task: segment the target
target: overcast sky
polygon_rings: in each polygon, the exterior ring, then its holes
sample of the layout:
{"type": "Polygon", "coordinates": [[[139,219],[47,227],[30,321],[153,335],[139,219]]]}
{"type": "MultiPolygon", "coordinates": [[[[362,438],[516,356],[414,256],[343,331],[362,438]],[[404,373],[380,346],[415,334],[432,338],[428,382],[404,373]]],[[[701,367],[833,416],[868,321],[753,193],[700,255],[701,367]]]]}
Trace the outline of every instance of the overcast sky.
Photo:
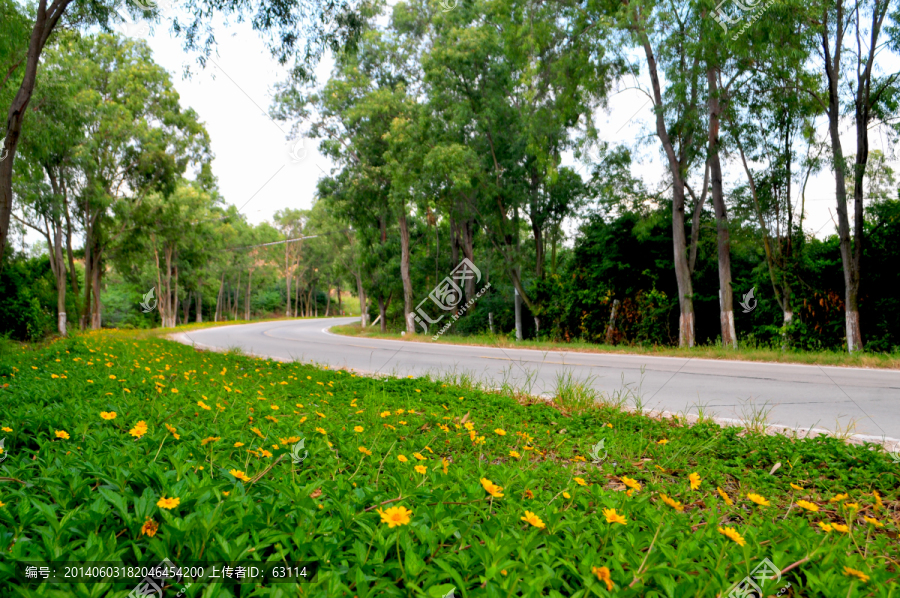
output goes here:
{"type": "MultiPolygon", "coordinates": [[[[140,32],[140,23],[134,24],[129,33],[145,38],[153,51],[155,60],[171,73],[183,105],[195,109],[208,130],[215,158],[212,167],[226,202],[237,206],[252,224],[270,220],[276,211],[283,208],[308,208],[312,205],[317,179],[331,169],[331,162],[317,152],[318,140],[290,138],[288,125],[273,122],[267,115],[275,85],[287,77],[287,72],[272,59],[262,40],[248,23],[233,23],[216,25],[217,52],[202,71],[197,64],[195,55],[184,54],[181,39],[172,35],[167,24],[157,25],[153,33],[140,32]],[[186,63],[193,67],[194,76],[186,79],[182,74],[186,63]]],[[[635,82],[621,82],[620,90],[609,99],[609,111],[599,111],[596,116],[602,139],[612,143],[625,143],[633,148],[636,159],[632,172],[644,179],[649,188],[656,189],[666,173],[659,143],[653,136],[650,143],[637,143],[654,132],[652,106],[647,95],[633,88],[635,82]]],[[[834,182],[830,171],[812,177],[807,190],[807,217],[805,228],[823,238],[834,231],[834,182]]],[[[725,184],[744,184],[743,169],[734,162],[725,162],[725,184]]],[[[887,152],[885,136],[873,129],[869,147],[887,152]]],[[[843,127],[845,153],[852,154],[855,147],[849,121],[843,127]]],[[[318,80],[325,81],[334,62],[327,57],[317,68],[318,80]]],[[[563,161],[585,175],[589,170],[567,154],[563,161]]],[[[27,237],[30,244],[40,239],[35,232],[27,237]]],[[[799,185],[793,185],[795,196],[799,193],[799,185]]],[[[649,87],[639,80],[641,87],[649,87]]]]}

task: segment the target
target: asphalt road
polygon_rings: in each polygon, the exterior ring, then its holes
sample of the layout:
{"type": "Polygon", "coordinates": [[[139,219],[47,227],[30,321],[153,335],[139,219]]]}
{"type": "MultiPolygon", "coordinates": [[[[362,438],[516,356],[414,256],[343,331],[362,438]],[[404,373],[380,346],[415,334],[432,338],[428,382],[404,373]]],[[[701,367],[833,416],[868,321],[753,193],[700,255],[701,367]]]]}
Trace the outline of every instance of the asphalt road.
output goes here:
{"type": "Polygon", "coordinates": [[[767,422],[805,430],[812,428],[832,430],[845,428],[855,421],[855,433],[879,439],[900,439],[900,371],[668,357],[579,353],[496,348],[347,337],[328,333],[329,326],[358,321],[358,317],[283,321],[212,328],[180,334],[180,341],[220,349],[239,347],[246,352],[283,360],[299,360],[362,372],[417,376],[449,371],[467,373],[497,388],[505,381],[521,387],[532,379],[531,393],[552,395],[560,376],[571,375],[610,395],[621,392],[627,387],[630,407],[640,398],[641,408],[697,415],[699,406],[721,419],[742,420],[754,409],[771,408],[767,422]]]}

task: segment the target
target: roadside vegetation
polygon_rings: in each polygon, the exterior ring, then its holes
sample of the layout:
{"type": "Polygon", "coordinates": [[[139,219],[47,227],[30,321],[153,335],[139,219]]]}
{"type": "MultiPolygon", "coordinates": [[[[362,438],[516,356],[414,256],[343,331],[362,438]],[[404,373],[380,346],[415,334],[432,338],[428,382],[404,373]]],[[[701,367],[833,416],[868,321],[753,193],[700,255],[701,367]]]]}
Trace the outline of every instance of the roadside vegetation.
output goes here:
{"type": "MultiPolygon", "coordinates": [[[[621,397],[590,397],[563,382],[553,403],[530,398],[510,387],[486,394],[469,379],[370,378],[309,364],[276,362],[229,353],[200,352],[142,331],[99,331],[29,347],[9,344],[0,355],[0,425],[7,458],[0,464],[0,542],[9,558],[0,561],[0,594],[24,596],[125,596],[134,586],[101,584],[51,589],[18,579],[17,561],[255,560],[316,562],[319,569],[300,596],[445,596],[452,588],[457,596],[722,596],[768,558],[781,574],[762,583],[767,596],[892,596],[898,583],[898,465],[877,445],[848,445],[833,437],[798,440],[677,419],[656,419],[622,410],[621,397]],[[302,440],[309,457],[295,465],[290,450],[302,440]]],[[[194,583],[184,596],[296,596],[289,586],[230,586],[194,583]]]]}
{"type": "Polygon", "coordinates": [[[847,352],[823,350],[816,351],[786,350],[764,346],[741,346],[736,350],[717,344],[699,345],[692,347],[675,347],[671,346],[626,344],[610,345],[574,340],[568,342],[545,339],[525,339],[517,342],[514,334],[477,334],[465,335],[448,332],[433,341],[431,336],[402,334],[398,331],[382,332],[374,328],[365,328],[357,324],[330,327],[331,332],[352,336],[417,342],[454,344],[492,347],[596,353],[643,355],[769,362],[893,369],[900,369],[900,353],[847,352]]]}

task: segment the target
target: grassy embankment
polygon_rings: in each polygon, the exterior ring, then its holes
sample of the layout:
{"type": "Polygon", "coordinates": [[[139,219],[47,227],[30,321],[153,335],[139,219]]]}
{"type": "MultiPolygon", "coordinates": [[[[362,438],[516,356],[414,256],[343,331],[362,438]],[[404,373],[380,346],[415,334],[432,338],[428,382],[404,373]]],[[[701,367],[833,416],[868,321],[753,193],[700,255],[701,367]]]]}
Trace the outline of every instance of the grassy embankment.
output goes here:
{"type": "MultiPolygon", "coordinates": [[[[850,445],[827,437],[798,441],[705,423],[689,426],[679,419],[658,420],[625,411],[611,398],[595,407],[576,391],[549,405],[509,391],[490,394],[443,380],[358,377],[351,373],[224,353],[199,352],[148,333],[103,331],[34,347],[18,346],[0,355],[0,421],[7,457],[0,465],[0,541],[6,557],[0,561],[0,596],[125,596],[135,584],[62,586],[55,592],[14,580],[17,560],[103,561],[170,558],[173,562],[246,560],[318,562],[316,579],[301,586],[303,596],[443,596],[453,587],[457,596],[723,596],[767,557],[783,572],[780,582],[765,582],[765,595],[802,596],[892,596],[898,588],[898,467],[879,447],[850,445]],[[289,451],[302,438],[310,455],[294,465],[289,451]]],[[[188,587],[183,596],[297,596],[297,588],[284,585],[239,588],[206,581],[188,587]]]]}
{"type": "Polygon", "coordinates": [[[851,355],[840,351],[785,351],[763,347],[740,347],[737,351],[719,345],[705,345],[688,348],[653,346],[610,345],[590,343],[582,341],[560,342],[537,340],[516,341],[514,336],[502,334],[485,334],[465,336],[448,333],[433,341],[431,336],[419,334],[401,336],[399,331],[380,332],[377,327],[364,329],[357,324],[332,327],[331,332],[366,338],[380,338],[413,342],[422,342],[509,348],[522,348],[546,351],[558,351],[679,357],[691,357],[697,359],[718,359],[871,368],[900,369],[900,354],[866,353],[855,353],[851,355]]]}

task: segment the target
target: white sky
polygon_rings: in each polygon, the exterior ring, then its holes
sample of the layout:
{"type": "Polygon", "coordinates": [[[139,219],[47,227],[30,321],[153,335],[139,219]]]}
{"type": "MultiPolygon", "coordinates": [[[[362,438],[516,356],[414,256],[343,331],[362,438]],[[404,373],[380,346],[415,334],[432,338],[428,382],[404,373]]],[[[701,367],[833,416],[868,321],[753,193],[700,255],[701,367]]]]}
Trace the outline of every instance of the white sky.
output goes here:
{"type": "MultiPolygon", "coordinates": [[[[288,78],[286,71],[273,60],[259,35],[246,23],[217,24],[217,52],[202,71],[193,55],[184,54],[181,39],[170,34],[167,23],[156,27],[155,32],[144,35],[153,51],[155,60],[170,72],[183,105],[196,110],[209,133],[215,158],[212,167],[225,201],[238,207],[252,224],[270,220],[277,210],[285,208],[310,208],[313,202],[317,179],[332,168],[331,162],[317,152],[318,140],[289,139],[290,126],[273,122],[267,115],[275,84],[288,78]],[[186,64],[190,64],[195,74],[188,80],[181,75],[186,64]]],[[[612,143],[625,143],[631,146],[636,160],[632,170],[652,189],[656,189],[666,170],[657,140],[638,146],[638,141],[654,131],[652,108],[647,96],[623,81],[621,91],[610,98],[608,111],[597,112],[596,119],[603,139],[612,143]]],[[[807,188],[807,217],[805,228],[823,237],[833,232],[834,184],[832,174],[826,171],[812,177],[807,188]]],[[[739,162],[724,162],[726,185],[744,183],[744,174],[739,162]]],[[[889,153],[883,135],[873,129],[869,147],[889,153]]],[[[856,143],[848,122],[844,127],[845,153],[852,154],[856,143]]],[[[334,61],[327,57],[316,71],[321,82],[326,80],[334,61]]],[[[575,163],[570,152],[563,160],[584,175],[588,170],[583,164],[575,163]]],[[[26,240],[32,244],[41,238],[31,230],[26,240]]],[[[794,192],[799,194],[799,185],[793,185],[794,192]]],[[[638,81],[645,89],[647,81],[638,81]]],[[[822,120],[822,134],[826,123],[822,120]]]]}

